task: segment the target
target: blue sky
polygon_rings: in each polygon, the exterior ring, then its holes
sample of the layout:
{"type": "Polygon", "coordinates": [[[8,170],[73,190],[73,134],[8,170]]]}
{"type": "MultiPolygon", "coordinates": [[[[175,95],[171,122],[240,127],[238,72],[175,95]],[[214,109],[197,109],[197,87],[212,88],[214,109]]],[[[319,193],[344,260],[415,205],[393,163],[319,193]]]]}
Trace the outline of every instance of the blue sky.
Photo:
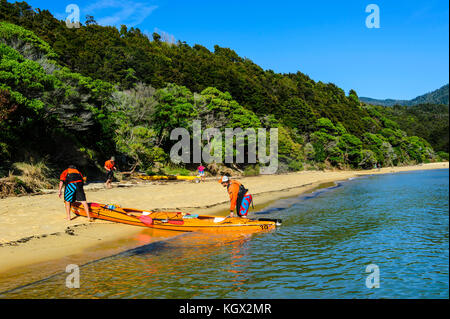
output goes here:
{"type": "Polygon", "coordinates": [[[239,55],[249,58],[263,68],[283,73],[301,71],[317,81],[332,82],[345,90],[355,89],[360,96],[380,98],[410,99],[440,87],[449,82],[449,5],[447,0],[418,1],[414,0],[381,1],[377,0],[307,1],[229,0],[225,1],[199,0],[195,1],[151,0],[62,0],[57,2],[45,0],[27,0],[35,8],[47,9],[58,18],[63,19],[68,15],[65,11],[66,6],[73,3],[79,6],[82,24],[86,14],[93,15],[99,24],[119,26],[123,24],[136,27],[150,34],[157,30],[163,31],[191,45],[200,44],[212,50],[215,44],[234,49],[239,55]],[[366,6],[372,3],[378,5],[380,12],[380,28],[367,28],[365,22],[369,13],[365,12],[366,6]]]}

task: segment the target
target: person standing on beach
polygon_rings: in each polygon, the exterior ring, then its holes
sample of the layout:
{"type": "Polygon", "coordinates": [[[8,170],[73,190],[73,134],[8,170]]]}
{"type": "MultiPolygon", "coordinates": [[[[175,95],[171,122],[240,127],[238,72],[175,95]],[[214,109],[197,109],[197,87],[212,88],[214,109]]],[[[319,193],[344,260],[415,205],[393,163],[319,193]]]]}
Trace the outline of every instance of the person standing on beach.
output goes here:
{"type": "Polygon", "coordinates": [[[198,173],[200,177],[201,181],[204,181],[205,171],[204,173],[205,168],[204,165],[203,167],[201,163],[199,167],[198,165],[198,173]]]}
{"type": "Polygon", "coordinates": [[[236,212],[239,217],[246,218],[250,205],[252,201],[252,195],[248,193],[248,189],[247,189],[239,182],[235,180],[231,180],[228,176],[223,176],[219,181],[223,187],[227,187],[227,189],[230,199],[230,213],[229,217],[233,217],[234,211],[236,208],[236,212]]]}
{"type": "Polygon", "coordinates": [[[92,221],[90,216],[89,207],[86,201],[86,196],[83,187],[85,179],[79,170],[77,170],[75,166],[71,165],[65,170],[64,170],[60,176],[59,193],[59,199],[62,195],[62,188],[65,184],[64,194],[64,198],[67,217],[67,220],[71,221],[71,214],[70,212],[71,204],[76,201],[81,202],[84,207],[86,214],[90,221],[92,221]]]}
{"type": "Polygon", "coordinates": [[[105,186],[107,188],[112,188],[111,184],[112,180],[114,177],[114,170],[116,170],[115,163],[115,158],[111,156],[110,160],[107,160],[104,165],[104,169],[105,168],[107,172],[105,186]]]}

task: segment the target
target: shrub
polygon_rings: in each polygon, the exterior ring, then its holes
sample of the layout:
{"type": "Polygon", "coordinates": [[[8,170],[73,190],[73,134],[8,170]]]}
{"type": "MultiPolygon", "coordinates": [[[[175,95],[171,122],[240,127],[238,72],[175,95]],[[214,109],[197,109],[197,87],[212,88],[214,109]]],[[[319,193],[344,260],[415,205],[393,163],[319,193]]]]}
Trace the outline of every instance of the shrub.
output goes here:
{"type": "Polygon", "coordinates": [[[49,189],[57,185],[57,180],[50,178],[51,172],[45,163],[41,161],[35,164],[33,163],[14,163],[13,166],[16,170],[20,171],[21,175],[17,178],[25,185],[25,188],[34,192],[43,189],[49,189]]]}
{"type": "Polygon", "coordinates": [[[289,170],[294,171],[300,171],[304,169],[303,164],[302,162],[298,160],[293,160],[295,161],[292,161],[288,164],[289,170]]]}
{"type": "Polygon", "coordinates": [[[439,151],[438,153],[437,151],[437,154],[441,160],[449,161],[449,153],[447,153],[443,151],[439,151]]]}
{"type": "Polygon", "coordinates": [[[11,174],[10,172],[9,176],[2,178],[0,178],[0,198],[4,198],[10,196],[15,196],[20,194],[24,194],[32,192],[32,188],[31,190],[26,184],[16,177],[11,174]]]}
{"type": "Polygon", "coordinates": [[[260,174],[260,170],[259,165],[249,165],[245,167],[243,174],[245,176],[258,176],[260,174]]]}
{"type": "Polygon", "coordinates": [[[169,167],[165,167],[161,170],[163,171],[165,175],[174,175],[187,176],[191,175],[191,172],[187,169],[182,167],[172,166],[167,166],[169,167]]]}

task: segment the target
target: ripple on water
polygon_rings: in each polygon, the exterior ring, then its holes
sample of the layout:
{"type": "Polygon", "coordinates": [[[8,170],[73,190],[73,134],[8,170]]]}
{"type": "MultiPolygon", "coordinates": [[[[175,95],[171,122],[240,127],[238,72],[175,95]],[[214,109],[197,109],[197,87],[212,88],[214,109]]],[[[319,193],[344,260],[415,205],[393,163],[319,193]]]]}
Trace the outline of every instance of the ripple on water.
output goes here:
{"type": "Polygon", "coordinates": [[[404,174],[381,175],[355,179],[335,188],[275,203],[261,212],[264,216],[283,219],[282,227],[274,231],[249,235],[223,235],[188,234],[169,240],[148,245],[114,256],[81,267],[81,287],[77,289],[65,289],[65,273],[8,293],[2,296],[9,298],[247,298],[448,298],[449,248],[448,169],[404,174]],[[380,289],[368,289],[365,285],[367,277],[366,266],[375,263],[380,270],[380,289]]]}

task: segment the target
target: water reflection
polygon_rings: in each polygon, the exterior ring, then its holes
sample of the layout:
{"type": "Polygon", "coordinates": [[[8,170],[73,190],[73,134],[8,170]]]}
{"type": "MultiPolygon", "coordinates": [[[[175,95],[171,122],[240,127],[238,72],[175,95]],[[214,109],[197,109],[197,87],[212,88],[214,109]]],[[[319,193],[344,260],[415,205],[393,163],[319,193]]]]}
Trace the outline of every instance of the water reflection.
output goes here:
{"type": "Polygon", "coordinates": [[[65,289],[65,273],[0,296],[6,298],[235,298],[448,298],[449,285],[448,280],[448,170],[404,174],[377,176],[353,180],[331,190],[321,190],[317,193],[279,201],[264,210],[273,218],[283,218],[283,226],[275,231],[250,234],[221,234],[187,233],[156,242],[151,242],[155,233],[141,233],[136,238],[143,246],[81,267],[81,287],[77,289],[65,289]],[[365,266],[374,263],[381,269],[381,289],[368,289],[365,285],[366,276],[365,266]]]}

